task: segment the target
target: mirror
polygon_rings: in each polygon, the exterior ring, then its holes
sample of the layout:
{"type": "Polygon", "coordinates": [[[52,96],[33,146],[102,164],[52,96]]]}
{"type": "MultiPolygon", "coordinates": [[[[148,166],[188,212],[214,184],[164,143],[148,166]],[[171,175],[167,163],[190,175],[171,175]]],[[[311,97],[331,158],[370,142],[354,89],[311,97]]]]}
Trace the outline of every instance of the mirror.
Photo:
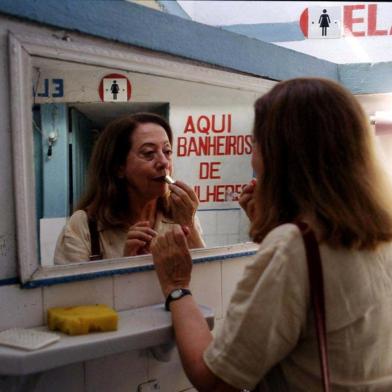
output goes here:
{"type": "MultiPolygon", "coordinates": [[[[53,265],[53,253],[57,237],[84,190],[86,170],[94,141],[108,122],[122,115],[142,111],[158,113],[168,119],[174,132],[173,144],[174,178],[183,180],[193,187],[200,200],[198,213],[207,247],[219,247],[248,241],[248,220],[238,206],[237,199],[242,187],[253,177],[250,162],[253,103],[258,96],[269,89],[274,82],[195,65],[155,53],[121,47],[113,49],[113,45],[106,42],[68,41],[38,37],[15,36],[10,34],[12,81],[12,111],[16,185],[16,194],[21,280],[26,281],[41,274],[69,274],[73,267],[83,268],[78,263],[61,268],[53,265]]],[[[84,263],[90,268],[102,268],[102,264],[110,265],[107,269],[117,268],[114,263],[130,263],[132,258],[84,263]]]]}

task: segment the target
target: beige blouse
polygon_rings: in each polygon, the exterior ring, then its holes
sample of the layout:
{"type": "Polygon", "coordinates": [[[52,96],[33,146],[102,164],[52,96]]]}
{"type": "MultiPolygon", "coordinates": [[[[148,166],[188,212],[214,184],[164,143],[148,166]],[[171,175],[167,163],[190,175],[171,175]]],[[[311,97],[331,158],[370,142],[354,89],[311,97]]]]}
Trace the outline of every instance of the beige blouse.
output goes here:
{"type": "MultiPolygon", "coordinates": [[[[89,261],[89,257],[91,252],[90,235],[87,216],[86,212],[82,210],[78,210],[72,215],[63,229],[57,241],[54,256],[54,264],[66,264],[70,262],[74,262],[89,261]]],[[[123,250],[127,235],[127,230],[117,229],[103,230],[98,227],[99,236],[101,251],[103,255],[103,259],[107,259],[123,257],[123,250]]],[[[175,224],[164,217],[162,213],[158,213],[156,223],[154,228],[158,233],[162,234],[171,229],[175,224]]],[[[195,216],[195,228],[202,236],[202,230],[197,216],[195,216]]]]}
{"type": "MultiPolygon", "coordinates": [[[[320,379],[319,362],[313,317],[309,303],[309,289],[305,251],[302,238],[296,226],[286,223],[271,231],[261,244],[254,262],[245,268],[244,274],[233,295],[222,327],[204,354],[205,362],[212,372],[229,384],[238,388],[253,389],[260,379],[265,379],[261,389],[276,392],[282,390],[280,384],[284,381],[292,391],[322,391],[320,379]]],[[[333,391],[392,391],[392,244],[385,244],[376,251],[352,251],[332,249],[325,245],[320,246],[321,257],[324,272],[328,350],[333,391]]]]}

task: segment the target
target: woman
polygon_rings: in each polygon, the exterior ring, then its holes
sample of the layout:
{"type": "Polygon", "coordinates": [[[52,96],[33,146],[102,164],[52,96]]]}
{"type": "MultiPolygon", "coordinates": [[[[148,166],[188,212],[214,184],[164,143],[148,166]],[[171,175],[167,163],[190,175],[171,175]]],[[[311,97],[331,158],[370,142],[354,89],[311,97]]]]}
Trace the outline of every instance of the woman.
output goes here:
{"type": "Polygon", "coordinates": [[[318,23],[319,25],[322,30],[322,36],[327,36],[327,29],[328,29],[331,22],[328,14],[326,9],[323,9],[323,14],[321,14],[318,23]]]}
{"type": "Polygon", "coordinates": [[[176,224],[189,227],[188,243],[191,248],[204,247],[199,224],[195,214],[198,204],[197,196],[192,189],[181,180],[169,185],[165,181],[165,176],[172,172],[172,131],[168,123],[160,116],[148,113],[139,113],[115,120],[108,125],[98,139],[93,151],[89,171],[87,191],[58,239],[54,259],[57,264],[137,255],[149,253],[149,246],[152,238],[176,224]],[[100,250],[91,251],[96,231],[100,250]]]}
{"type": "Polygon", "coordinates": [[[297,226],[289,222],[304,221],[315,230],[319,242],[324,276],[328,348],[332,391],[392,391],[392,216],[391,187],[376,159],[373,137],[362,109],[351,94],[334,82],[322,79],[300,78],[279,83],[255,103],[254,145],[252,164],[257,176],[257,185],[249,184],[240,196],[240,203],[251,219],[251,237],[261,245],[253,263],[247,266],[232,298],[222,327],[213,338],[192,297],[188,292],[192,264],[183,231],[176,229],[154,239],[152,253],[161,285],[172,315],[176,339],[185,371],[198,391],[237,391],[244,388],[261,390],[322,391],[315,327],[309,301],[309,286],[304,244],[297,226]],[[175,293],[179,299],[171,298],[172,290],[185,288],[181,294],[175,293]]]}

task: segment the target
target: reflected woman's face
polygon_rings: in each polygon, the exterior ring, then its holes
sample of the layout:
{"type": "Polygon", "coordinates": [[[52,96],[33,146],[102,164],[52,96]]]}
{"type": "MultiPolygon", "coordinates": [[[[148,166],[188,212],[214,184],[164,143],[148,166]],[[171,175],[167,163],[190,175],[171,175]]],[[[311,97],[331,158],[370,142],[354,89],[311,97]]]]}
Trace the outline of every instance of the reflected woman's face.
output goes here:
{"type": "Polygon", "coordinates": [[[149,200],[162,196],[167,192],[168,186],[164,181],[165,175],[171,173],[172,169],[172,148],[168,137],[164,128],[157,124],[153,123],[141,124],[136,128],[131,137],[131,141],[132,147],[127,156],[125,164],[121,169],[120,174],[126,178],[129,190],[149,200]]]}

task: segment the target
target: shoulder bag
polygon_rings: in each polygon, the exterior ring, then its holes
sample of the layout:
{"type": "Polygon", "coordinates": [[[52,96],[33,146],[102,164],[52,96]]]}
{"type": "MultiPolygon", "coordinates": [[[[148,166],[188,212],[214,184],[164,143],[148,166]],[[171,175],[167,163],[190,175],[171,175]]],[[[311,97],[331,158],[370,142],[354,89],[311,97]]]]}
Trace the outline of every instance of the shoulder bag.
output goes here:
{"type": "Polygon", "coordinates": [[[326,327],[325,304],[322,267],[318,242],[312,229],[305,222],[295,222],[301,233],[305,246],[308,269],[308,273],[310,286],[310,296],[314,317],[317,336],[323,389],[324,392],[331,392],[327,348],[326,327]]]}
{"type": "MultiPolygon", "coordinates": [[[[300,231],[303,239],[306,253],[310,291],[310,300],[314,316],[318,345],[323,392],[331,392],[330,383],[327,349],[326,329],[325,314],[325,306],[322,267],[318,243],[312,229],[305,222],[294,222],[300,231]]],[[[270,387],[264,387],[263,379],[253,391],[254,392],[258,391],[263,384],[262,390],[270,390],[270,387]]],[[[282,379],[280,386],[275,385],[279,390],[286,391],[288,387],[282,379]]],[[[285,378],[279,366],[276,371],[281,373],[278,379],[285,378]]],[[[267,380],[269,375],[267,373],[265,380],[268,384],[267,380]]],[[[241,392],[249,392],[246,389],[241,392]]],[[[274,379],[276,384],[276,373],[274,379]]]]}
{"type": "Polygon", "coordinates": [[[97,224],[96,220],[91,218],[92,217],[88,217],[88,224],[90,235],[91,249],[91,253],[89,257],[90,262],[91,261],[100,260],[102,259],[102,255],[100,247],[99,237],[99,233],[97,228],[97,224]]]}

